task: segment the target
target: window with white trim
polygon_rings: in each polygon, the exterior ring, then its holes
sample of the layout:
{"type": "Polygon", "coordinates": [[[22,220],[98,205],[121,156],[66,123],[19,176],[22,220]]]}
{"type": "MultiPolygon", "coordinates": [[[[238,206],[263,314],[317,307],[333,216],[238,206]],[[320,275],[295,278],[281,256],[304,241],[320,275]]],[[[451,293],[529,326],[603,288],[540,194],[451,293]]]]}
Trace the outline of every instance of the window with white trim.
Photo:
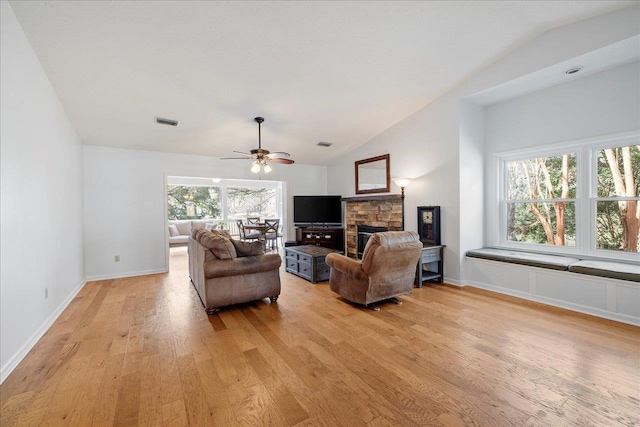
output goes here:
{"type": "Polygon", "coordinates": [[[632,252],[639,252],[640,199],[640,145],[626,145],[595,150],[596,166],[595,170],[596,188],[594,200],[595,206],[595,243],[596,249],[632,252]]]}
{"type": "Polygon", "coordinates": [[[640,137],[634,136],[577,145],[573,144],[500,155],[501,206],[500,225],[500,241],[503,246],[552,252],[587,255],[611,258],[639,260],[640,240],[640,137]]]}
{"type": "Polygon", "coordinates": [[[576,181],[577,157],[575,153],[564,153],[560,155],[520,159],[506,162],[506,180],[507,198],[506,202],[507,220],[507,237],[508,241],[563,246],[576,246],[576,181]]]}

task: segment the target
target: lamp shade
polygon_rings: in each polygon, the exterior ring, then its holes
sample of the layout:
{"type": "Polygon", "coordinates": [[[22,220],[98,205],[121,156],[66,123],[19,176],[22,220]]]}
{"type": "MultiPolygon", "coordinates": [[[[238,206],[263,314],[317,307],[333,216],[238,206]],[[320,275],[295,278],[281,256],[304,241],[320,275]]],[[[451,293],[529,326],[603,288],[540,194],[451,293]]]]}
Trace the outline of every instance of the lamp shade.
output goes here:
{"type": "Polygon", "coordinates": [[[411,183],[412,179],[410,178],[393,178],[394,183],[398,186],[402,188],[406,187],[411,183]]]}

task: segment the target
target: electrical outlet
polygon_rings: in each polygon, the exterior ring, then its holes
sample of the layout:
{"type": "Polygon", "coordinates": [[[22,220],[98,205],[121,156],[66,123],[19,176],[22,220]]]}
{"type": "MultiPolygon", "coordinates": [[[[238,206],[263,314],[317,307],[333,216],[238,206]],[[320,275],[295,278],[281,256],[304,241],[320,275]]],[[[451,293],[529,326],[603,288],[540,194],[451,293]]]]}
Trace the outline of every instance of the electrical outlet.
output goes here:
{"type": "Polygon", "coordinates": [[[120,262],[120,256],[118,255],[117,254],[114,258],[115,262],[120,262]]]}
{"type": "Polygon", "coordinates": [[[44,292],[45,296],[45,299],[49,298],[48,297],[48,288],[45,288],[44,292]]]}

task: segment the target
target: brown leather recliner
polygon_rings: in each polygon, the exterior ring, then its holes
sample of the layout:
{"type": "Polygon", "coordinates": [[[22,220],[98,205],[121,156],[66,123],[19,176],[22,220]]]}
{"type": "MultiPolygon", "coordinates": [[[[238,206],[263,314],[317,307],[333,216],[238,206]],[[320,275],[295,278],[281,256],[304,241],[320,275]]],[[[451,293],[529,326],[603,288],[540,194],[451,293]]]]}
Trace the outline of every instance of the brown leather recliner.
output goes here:
{"type": "Polygon", "coordinates": [[[188,242],[189,266],[189,274],[192,282],[208,314],[216,313],[223,306],[252,301],[269,297],[271,302],[275,302],[280,294],[281,288],[279,269],[282,261],[278,254],[263,254],[263,247],[262,242],[243,242],[230,239],[228,234],[213,231],[201,230],[194,230],[188,242]]]}
{"type": "Polygon", "coordinates": [[[370,238],[363,252],[362,260],[355,260],[339,254],[333,253],[327,255],[326,262],[331,267],[330,278],[330,289],[350,301],[361,304],[368,305],[384,300],[411,293],[413,289],[417,264],[423,246],[417,233],[413,231],[391,231],[387,232],[376,233],[370,238]]]}

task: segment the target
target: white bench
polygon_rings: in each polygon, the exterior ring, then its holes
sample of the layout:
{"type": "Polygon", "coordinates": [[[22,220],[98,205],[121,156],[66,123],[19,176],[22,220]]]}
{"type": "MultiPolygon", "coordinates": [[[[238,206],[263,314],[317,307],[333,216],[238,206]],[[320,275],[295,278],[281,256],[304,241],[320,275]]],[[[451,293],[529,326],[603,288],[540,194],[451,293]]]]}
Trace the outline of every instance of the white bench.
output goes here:
{"type": "Polygon", "coordinates": [[[466,256],[472,258],[477,258],[509,263],[549,269],[566,271],[583,274],[636,282],[640,282],[640,265],[613,261],[602,261],[582,260],[577,258],[511,250],[507,249],[491,248],[481,248],[475,250],[467,251],[466,256]]]}

